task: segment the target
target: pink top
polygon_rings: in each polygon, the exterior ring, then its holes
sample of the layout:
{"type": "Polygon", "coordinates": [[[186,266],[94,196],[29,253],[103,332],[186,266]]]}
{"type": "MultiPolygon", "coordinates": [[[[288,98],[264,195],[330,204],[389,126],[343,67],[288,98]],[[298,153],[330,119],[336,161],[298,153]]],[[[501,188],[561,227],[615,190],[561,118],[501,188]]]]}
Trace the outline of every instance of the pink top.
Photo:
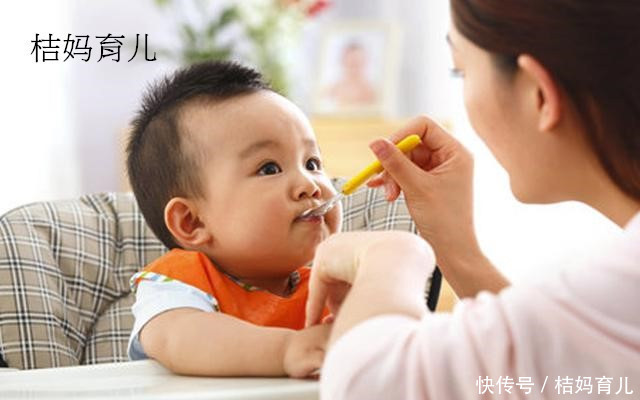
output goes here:
{"type": "Polygon", "coordinates": [[[498,296],[482,292],[474,299],[460,301],[451,314],[428,314],[420,321],[397,315],[383,315],[364,322],[353,328],[337,341],[328,354],[322,371],[321,399],[419,399],[536,398],[638,398],[640,394],[640,212],[628,224],[621,239],[605,250],[585,268],[561,270],[551,278],[537,284],[517,285],[504,290],[498,296]]]}

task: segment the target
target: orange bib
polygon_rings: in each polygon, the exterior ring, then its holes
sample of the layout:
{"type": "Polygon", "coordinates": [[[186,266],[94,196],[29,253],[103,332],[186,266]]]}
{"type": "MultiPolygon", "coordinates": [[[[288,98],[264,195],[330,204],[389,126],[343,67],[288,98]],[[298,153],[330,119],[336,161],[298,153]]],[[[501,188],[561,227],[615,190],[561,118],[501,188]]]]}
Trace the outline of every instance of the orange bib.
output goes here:
{"type": "MultiPolygon", "coordinates": [[[[165,276],[197,288],[215,298],[220,311],[256,325],[302,329],[305,321],[305,307],[308,294],[308,285],[310,268],[306,267],[298,268],[300,279],[292,294],[287,297],[281,297],[266,291],[255,288],[245,288],[228,276],[217,269],[207,256],[200,252],[177,249],[173,249],[147,266],[144,271],[165,276]]],[[[145,277],[141,276],[133,283],[137,285],[145,277]]],[[[329,313],[325,308],[324,315],[329,313]]]]}

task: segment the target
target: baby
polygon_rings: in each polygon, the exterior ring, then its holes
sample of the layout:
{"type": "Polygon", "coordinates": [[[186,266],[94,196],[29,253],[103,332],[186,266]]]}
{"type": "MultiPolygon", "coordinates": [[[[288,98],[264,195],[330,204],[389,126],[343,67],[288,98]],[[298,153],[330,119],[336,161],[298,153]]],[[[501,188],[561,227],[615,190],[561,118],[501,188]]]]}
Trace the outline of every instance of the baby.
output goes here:
{"type": "Polygon", "coordinates": [[[326,324],[304,329],[304,312],[308,289],[309,264],[319,243],[340,228],[342,211],[336,207],[323,217],[300,218],[302,212],[330,198],[335,192],[323,170],[320,153],[310,123],[298,107],[269,88],[256,71],[232,62],[209,62],[188,67],[157,83],[148,90],[133,126],[127,149],[128,174],[139,206],[150,228],[170,251],[130,279],[137,299],[132,309],[135,319],[128,350],[131,359],[153,358],[176,373],[217,376],[308,376],[320,367],[330,326],[326,324]]]}

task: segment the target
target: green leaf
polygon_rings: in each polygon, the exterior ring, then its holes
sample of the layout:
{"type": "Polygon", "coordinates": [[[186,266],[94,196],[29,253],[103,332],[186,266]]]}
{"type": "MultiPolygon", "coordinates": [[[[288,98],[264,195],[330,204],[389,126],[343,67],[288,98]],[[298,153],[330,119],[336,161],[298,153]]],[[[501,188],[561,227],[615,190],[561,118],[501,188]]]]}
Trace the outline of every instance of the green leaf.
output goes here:
{"type": "Polygon", "coordinates": [[[214,59],[219,60],[227,60],[231,58],[232,52],[230,48],[220,48],[215,50],[212,54],[213,54],[214,59]]]}
{"type": "Polygon", "coordinates": [[[223,27],[227,25],[235,20],[237,20],[239,16],[239,14],[238,10],[236,6],[230,6],[225,9],[221,14],[219,18],[219,22],[218,23],[220,27],[223,27]]]}
{"type": "Polygon", "coordinates": [[[173,1],[169,0],[154,0],[154,3],[160,8],[165,8],[173,1]]]}
{"type": "Polygon", "coordinates": [[[197,41],[197,35],[193,28],[189,25],[187,23],[183,23],[181,26],[183,36],[186,40],[186,42],[190,45],[195,45],[197,41]]]}
{"type": "Polygon", "coordinates": [[[209,23],[206,30],[205,31],[205,36],[210,39],[214,39],[216,35],[219,30],[220,27],[218,21],[214,20],[209,23]]]}
{"type": "Polygon", "coordinates": [[[223,11],[217,19],[210,21],[205,32],[206,36],[210,38],[214,38],[218,32],[234,21],[237,20],[239,15],[236,6],[230,6],[223,10],[223,11]]]}

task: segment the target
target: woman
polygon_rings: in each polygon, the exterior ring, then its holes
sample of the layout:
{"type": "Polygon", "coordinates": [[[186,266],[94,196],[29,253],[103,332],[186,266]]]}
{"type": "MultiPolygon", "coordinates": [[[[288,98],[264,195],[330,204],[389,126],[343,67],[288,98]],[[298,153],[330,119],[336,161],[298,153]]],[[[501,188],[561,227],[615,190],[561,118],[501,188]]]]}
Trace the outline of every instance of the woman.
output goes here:
{"type": "Polygon", "coordinates": [[[323,399],[471,399],[486,396],[549,398],[562,397],[637,396],[640,391],[640,196],[640,5],[636,1],[567,0],[515,1],[493,0],[451,0],[453,22],[449,37],[456,71],[463,77],[465,103],[472,125],[508,173],[513,194],[525,203],[551,203],[569,200],[583,201],[624,229],[621,239],[579,270],[562,270],[536,283],[511,285],[481,252],[474,233],[472,209],[472,157],[464,147],[425,116],[417,118],[391,138],[393,142],[411,133],[421,133],[424,143],[406,158],[386,140],[373,141],[371,147],[388,172],[370,184],[384,187],[392,201],[402,190],[423,238],[394,232],[348,233],[331,238],[317,250],[306,322],[314,324],[325,301],[337,314],[321,381],[323,399]],[[427,315],[422,304],[422,286],[435,261],[462,300],[451,314],[427,315]]]}

